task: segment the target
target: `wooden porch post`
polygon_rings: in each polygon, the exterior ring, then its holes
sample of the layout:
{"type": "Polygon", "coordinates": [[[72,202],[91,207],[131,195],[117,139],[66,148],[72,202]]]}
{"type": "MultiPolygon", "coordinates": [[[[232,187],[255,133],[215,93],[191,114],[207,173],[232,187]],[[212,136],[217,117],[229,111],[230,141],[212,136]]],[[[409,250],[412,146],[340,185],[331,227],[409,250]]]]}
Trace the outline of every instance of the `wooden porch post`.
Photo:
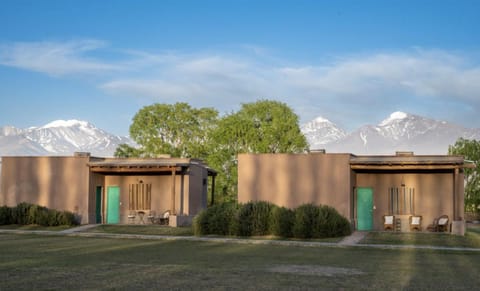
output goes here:
{"type": "Polygon", "coordinates": [[[458,178],[459,174],[459,170],[460,169],[456,168],[454,170],[454,179],[453,184],[454,189],[453,194],[453,216],[452,221],[454,221],[458,219],[457,199],[458,195],[458,182],[459,184],[458,178]]]}
{"type": "Polygon", "coordinates": [[[172,169],[171,192],[171,210],[173,215],[176,215],[175,198],[175,194],[176,174],[176,169],[174,166],[172,169]]]}

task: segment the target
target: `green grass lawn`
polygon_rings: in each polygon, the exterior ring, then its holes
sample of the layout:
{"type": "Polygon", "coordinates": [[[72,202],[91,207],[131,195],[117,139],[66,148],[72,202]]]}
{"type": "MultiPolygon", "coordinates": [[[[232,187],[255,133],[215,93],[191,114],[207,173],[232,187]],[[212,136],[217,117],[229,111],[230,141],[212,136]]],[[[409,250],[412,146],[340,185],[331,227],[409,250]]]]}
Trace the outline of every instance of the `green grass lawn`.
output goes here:
{"type": "Polygon", "coordinates": [[[437,246],[456,247],[480,248],[480,225],[472,225],[474,224],[468,226],[465,236],[459,236],[446,233],[406,233],[384,232],[371,232],[360,242],[363,244],[378,244],[425,245],[437,246]]]}
{"type": "Polygon", "coordinates": [[[33,230],[52,231],[62,231],[73,227],[71,226],[64,225],[58,226],[51,226],[31,225],[18,225],[15,224],[11,225],[0,225],[0,229],[6,229],[25,230],[33,230]]]}
{"type": "MultiPolygon", "coordinates": [[[[100,225],[93,228],[86,230],[87,232],[102,233],[127,234],[154,235],[161,235],[184,236],[193,236],[193,228],[188,226],[189,227],[173,227],[154,225],[100,225]]],[[[253,237],[244,237],[244,239],[250,239],[271,240],[275,239],[284,240],[299,240],[297,239],[288,239],[272,236],[255,236],[253,237]]],[[[344,238],[343,237],[338,238],[313,239],[308,241],[329,242],[337,243],[344,238]]],[[[223,237],[221,236],[215,235],[214,237],[223,237]]],[[[236,238],[242,238],[241,236],[236,238]]]]}
{"type": "Polygon", "coordinates": [[[0,234],[0,290],[23,289],[179,289],[206,289],[210,290],[245,289],[289,290],[294,289],[353,289],[357,290],[386,289],[394,290],[405,289],[476,289],[480,284],[480,253],[425,250],[391,250],[364,248],[294,247],[270,245],[254,245],[177,241],[157,241],[129,239],[116,239],[15,234],[0,234]]]}
{"type": "Polygon", "coordinates": [[[111,225],[103,224],[87,230],[88,232],[105,233],[129,234],[152,235],[161,235],[184,236],[193,236],[193,228],[189,226],[187,227],[172,227],[156,225],[117,225],[109,224],[111,225]]]}

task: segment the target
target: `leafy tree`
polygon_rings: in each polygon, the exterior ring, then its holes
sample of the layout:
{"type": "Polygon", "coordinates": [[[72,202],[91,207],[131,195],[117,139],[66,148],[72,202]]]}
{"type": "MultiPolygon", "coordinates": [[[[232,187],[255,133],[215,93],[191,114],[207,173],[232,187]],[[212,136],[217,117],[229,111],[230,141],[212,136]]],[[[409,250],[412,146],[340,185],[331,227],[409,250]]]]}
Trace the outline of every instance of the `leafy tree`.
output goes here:
{"type": "MultiPolygon", "coordinates": [[[[480,212],[480,177],[477,168],[472,169],[468,168],[464,170],[464,174],[466,183],[465,190],[465,211],[470,212],[480,212]]],[[[480,161],[480,141],[474,140],[470,140],[459,138],[453,146],[449,146],[448,154],[455,155],[463,155],[465,159],[475,162],[476,165],[478,165],[480,161]]]]}
{"type": "Polygon", "coordinates": [[[304,152],[308,150],[308,145],[305,137],[300,130],[298,117],[286,104],[276,101],[263,100],[252,103],[242,104],[242,108],[238,112],[227,115],[221,119],[212,134],[212,139],[214,148],[208,158],[208,163],[219,172],[217,187],[221,198],[220,200],[235,200],[237,192],[237,155],[240,153],[293,153],[304,152]]]}
{"type": "Polygon", "coordinates": [[[162,154],[169,154],[175,157],[183,157],[206,158],[208,154],[208,147],[210,132],[215,126],[217,122],[218,113],[215,109],[209,108],[203,108],[197,109],[192,107],[186,103],[176,103],[172,105],[157,103],[143,108],[134,116],[132,125],[130,127],[130,134],[133,140],[140,146],[137,150],[127,145],[121,144],[114,155],[119,156],[139,156],[152,157],[162,154]]]}
{"type": "Polygon", "coordinates": [[[139,157],[143,156],[142,152],[141,150],[127,144],[120,144],[116,149],[114,155],[116,157],[124,158],[129,157],[139,157]]]}
{"type": "Polygon", "coordinates": [[[123,144],[118,147],[115,153],[116,157],[154,157],[160,154],[169,154],[176,157],[192,157],[206,160],[211,167],[218,171],[216,186],[217,202],[236,201],[237,193],[237,154],[242,153],[294,153],[308,150],[307,142],[300,130],[298,117],[286,104],[275,101],[262,100],[258,102],[243,104],[240,110],[218,119],[218,112],[210,108],[195,109],[185,103],[167,104],[154,104],[143,108],[134,116],[130,131],[131,138],[140,146],[136,148],[123,144]]]}

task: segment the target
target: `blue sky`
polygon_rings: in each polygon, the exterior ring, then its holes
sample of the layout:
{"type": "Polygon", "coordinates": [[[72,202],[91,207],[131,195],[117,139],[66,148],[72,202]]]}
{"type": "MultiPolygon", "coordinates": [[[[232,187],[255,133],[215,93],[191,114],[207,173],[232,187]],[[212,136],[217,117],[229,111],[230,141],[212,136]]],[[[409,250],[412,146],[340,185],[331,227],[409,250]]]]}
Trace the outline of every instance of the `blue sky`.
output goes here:
{"type": "Polygon", "coordinates": [[[238,109],[241,103],[270,99],[285,102],[299,115],[302,123],[321,115],[349,130],[365,124],[376,124],[396,110],[458,123],[468,127],[480,127],[480,1],[220,1],[68,1],[41,1],[1,0],[0,9],[0,126],[9,125],[20,127],[40,126],[56,119],[77,119],[90,121],[99,127],[116,134],[126,135],[133,116],[142,107],[157,102],[164,103],[187,102],[196,107],[215,107],[222,114],[238,109]]]}

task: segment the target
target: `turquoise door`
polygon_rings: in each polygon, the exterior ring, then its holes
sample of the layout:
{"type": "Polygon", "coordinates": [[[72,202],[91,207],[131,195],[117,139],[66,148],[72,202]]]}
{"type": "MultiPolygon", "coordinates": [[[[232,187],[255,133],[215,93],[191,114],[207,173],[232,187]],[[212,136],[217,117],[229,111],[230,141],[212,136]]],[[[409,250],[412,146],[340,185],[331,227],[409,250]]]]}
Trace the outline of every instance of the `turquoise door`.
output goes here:
{"type": "Polygon", "coordinates": [[[373,226],[373,192],[372,188],[358,188],[357,191],[357,230],[372,230],[373,226]]]}
{"type": "Polygon", "coordinates": [[[119,211],[120,201],[120,188],[117,186],[109,186],[107,189],[107,206],[106,223],[109,224],[115,224],[119,223],[120,219],[119,211]]]}

